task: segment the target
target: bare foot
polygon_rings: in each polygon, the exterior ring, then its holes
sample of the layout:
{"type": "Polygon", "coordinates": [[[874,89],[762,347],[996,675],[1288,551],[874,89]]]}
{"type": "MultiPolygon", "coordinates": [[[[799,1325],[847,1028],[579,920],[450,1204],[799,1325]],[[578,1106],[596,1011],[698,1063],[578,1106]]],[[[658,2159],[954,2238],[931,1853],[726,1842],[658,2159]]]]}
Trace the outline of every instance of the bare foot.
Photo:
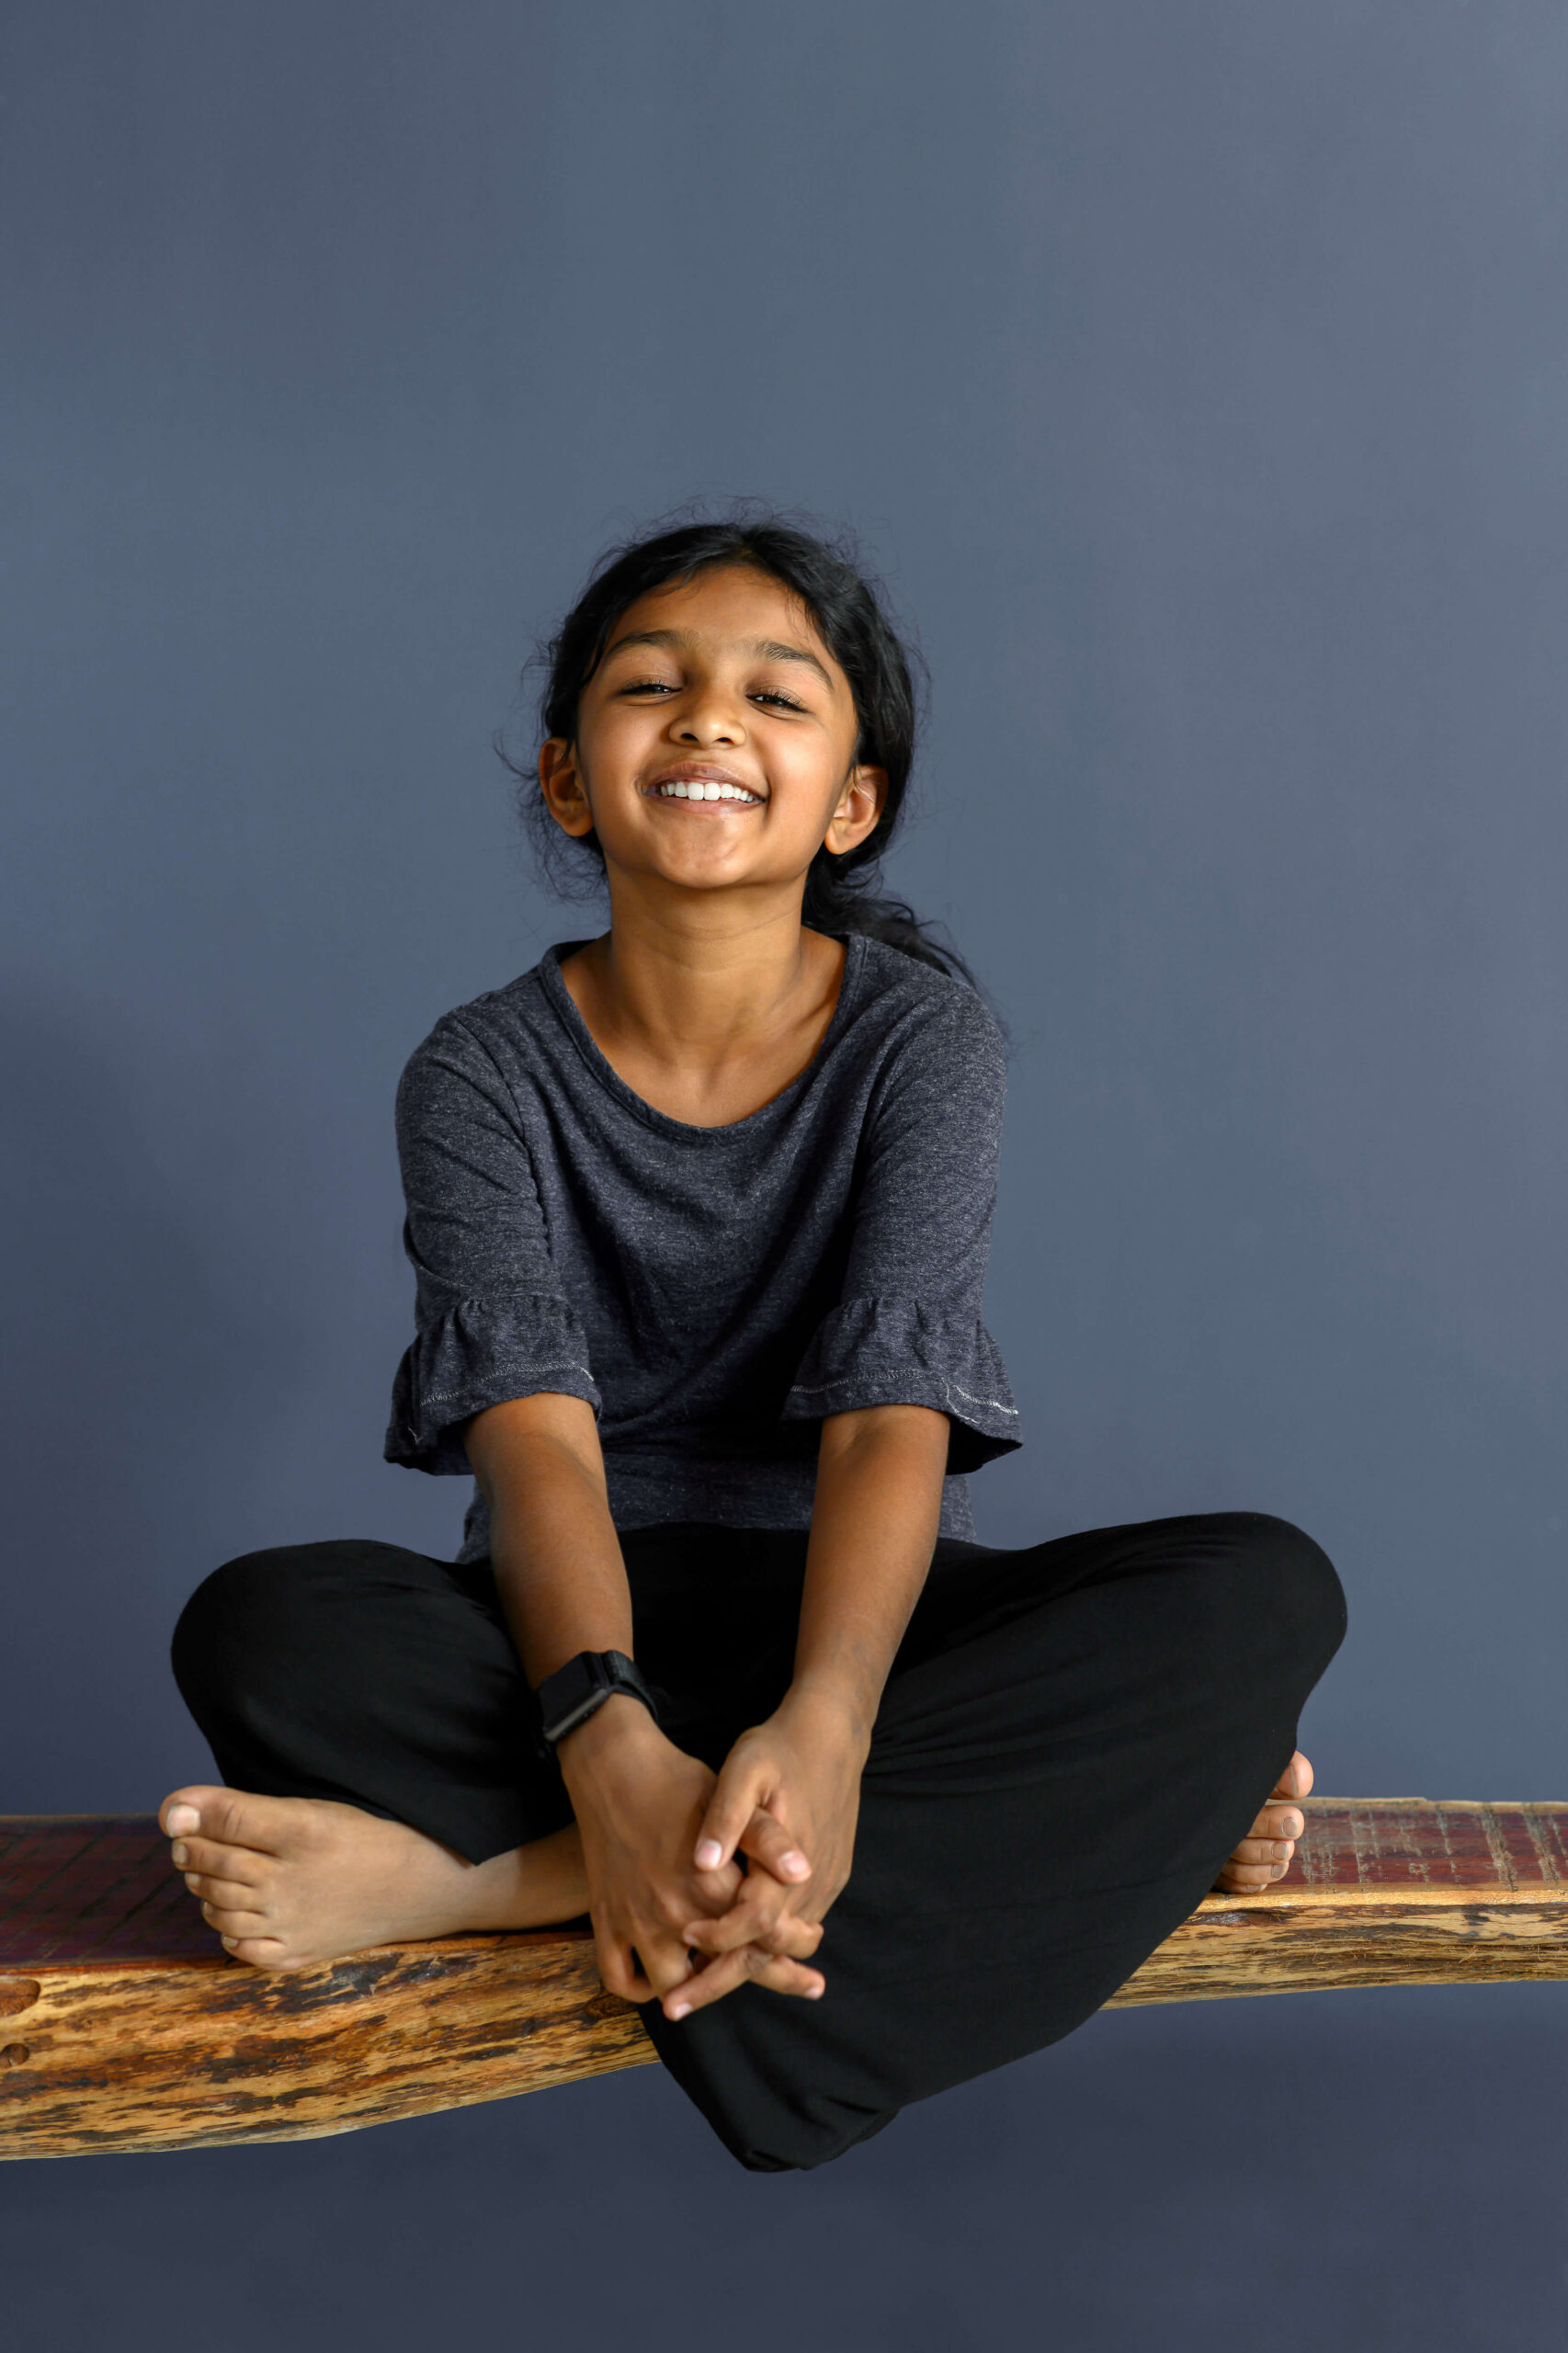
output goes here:
{"type": "Polygon", "coordinates": [[[173,1792],[160,1810],[160,1825],[173,1839],[171,1854],[208,1920],[235,1958],[271,1971],[290,1972],[381,1944],[484,1929],[513,1929],[547,1926],[587,1912],[588,1895],[577,1825],[474,1866],[415,1830],[342,1802],[256,1795],[224,1787],[193,1785],[173,1792]]]}
{"type": "Polygon", "coordinates": [[[1214,1884],[1216,1892],[1255,1893],[1283,1877],[1305,1824],[1301,1810],[1278,1802],[1304,1798],[1313,1787],[1313,1773],[1309,1759],[1298,1749],[1276,1785],[1270,1800],[1257,1815],[1247,1836],[1239,1843],[1214,1884]]]}

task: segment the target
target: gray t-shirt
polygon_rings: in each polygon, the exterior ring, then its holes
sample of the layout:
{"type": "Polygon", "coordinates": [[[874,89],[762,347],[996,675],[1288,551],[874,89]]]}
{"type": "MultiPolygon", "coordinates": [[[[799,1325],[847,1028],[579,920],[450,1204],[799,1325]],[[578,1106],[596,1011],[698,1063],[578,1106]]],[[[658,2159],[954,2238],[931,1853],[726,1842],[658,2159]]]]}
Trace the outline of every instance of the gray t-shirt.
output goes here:
{"type": "MultiPolygon", "coordinates": [[[[821,1418],[880,1404],[912,1403],[945,1411],[951,1423],[941,1532],[973,1534],[965,1472],[1017,1446],[1017,1416],[1000,1355],[980,1317],[1002,1124],[1006,1062],[995,1021],[971,987],[880,942],[851,935],[838,1003],[814,1060],[777,1097],[744,1120],[715,1128],[682,1123],[641,1099],[595,1045],[559,970],[578,941],[554,946],[528,974],[444,1016],[407,1063],[397,1094],[397,1132],[407,1208],[404,1245],[416,1271],[416,1336],[397,1372],[385,1458],[431,1472],[469,1473],[460,1426],[485,1406],[543,1391],[585,1399],[597,1413],[613,1519],[623,1529],[671,1520],[796,1529],[810,1525],[821,1418]]],[[[459,1560],[488,1556],[488,1512],[476,1488],[459,1560]]]]}

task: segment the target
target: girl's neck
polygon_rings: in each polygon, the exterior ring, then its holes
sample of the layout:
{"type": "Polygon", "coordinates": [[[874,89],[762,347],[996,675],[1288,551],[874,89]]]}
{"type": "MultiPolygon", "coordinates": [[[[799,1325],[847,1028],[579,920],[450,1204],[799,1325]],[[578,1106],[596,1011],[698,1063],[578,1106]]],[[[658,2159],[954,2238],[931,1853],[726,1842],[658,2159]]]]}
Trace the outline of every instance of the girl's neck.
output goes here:
{"type": "Polygon", "coordinates": [[[633,1091],[669,1115],[698,1125],[727,1124],[762,1107],[810,1064],[834,1016],[846,961],[841,943],[801,926],[798,904],[748,923],[732,903],[674,918],[619,908],[612,900],[611,930],[562,961],[562,977],[600,1052],[633,1091]]]}

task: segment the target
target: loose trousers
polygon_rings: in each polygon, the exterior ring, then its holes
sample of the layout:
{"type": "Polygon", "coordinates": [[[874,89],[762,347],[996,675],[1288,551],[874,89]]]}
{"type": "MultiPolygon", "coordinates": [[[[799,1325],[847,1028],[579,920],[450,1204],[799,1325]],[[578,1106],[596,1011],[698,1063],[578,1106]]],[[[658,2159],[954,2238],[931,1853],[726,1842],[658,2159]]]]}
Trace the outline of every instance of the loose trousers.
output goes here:
{"type": "MultiPolygon", "coordinates": [[[[885,2127],[903,2106],[1052,2043],[1089,2018],[1199,1903],[1292,1756],[1300,1710],[1344,1637],[1347,1611],[1336,1571],[1312,1539],[1277,1517],[1229,1512],[1127,1524],[1008,1550],[943,1539],[888,1679],[865,1770],[854,1862],[816,1956],[827,1990],[813,2003],[749,1984],[674,2025],[654,2002],[642,2012],[662,2061],[734,2156],[753,2171],[815,2167],[885,2127]]],[[[537,1707],[508,1635],[488,1566],[458,1566],[375,1540],[335,1540],[250,1553],[214,1572],[187,1604],[173,1643],[176,1680],[228,1785],[262,1793],[336,1799],[405,1823],[475,1862],[563,1827],[572,1813],[557,1765],[539,1751],[537,1707]]],[[[738,1734],[775,1708],[790,1682],[807,1544],[804,1532],[671,1524],[623,1533],[639,1665],[656,1689],[669,1737],[717,1770],[738,1734]]]]}

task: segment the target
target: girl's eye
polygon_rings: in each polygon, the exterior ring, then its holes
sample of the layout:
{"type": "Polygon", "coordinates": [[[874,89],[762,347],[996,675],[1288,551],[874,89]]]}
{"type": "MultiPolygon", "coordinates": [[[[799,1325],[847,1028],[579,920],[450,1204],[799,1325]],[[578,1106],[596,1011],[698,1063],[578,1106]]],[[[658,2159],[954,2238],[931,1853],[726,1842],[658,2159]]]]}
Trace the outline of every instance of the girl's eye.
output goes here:
{"type": "MultiPolygon", "coordinates": [[[[630,681],[616,690],[619,696],[666,695],[677,692],[679,688],[668,681],[654,679],[630,681]]],[[[791,711],[803,711],[806,706],[778,690],[764,689],[756,692],[751,699],[791,711]]]]}

